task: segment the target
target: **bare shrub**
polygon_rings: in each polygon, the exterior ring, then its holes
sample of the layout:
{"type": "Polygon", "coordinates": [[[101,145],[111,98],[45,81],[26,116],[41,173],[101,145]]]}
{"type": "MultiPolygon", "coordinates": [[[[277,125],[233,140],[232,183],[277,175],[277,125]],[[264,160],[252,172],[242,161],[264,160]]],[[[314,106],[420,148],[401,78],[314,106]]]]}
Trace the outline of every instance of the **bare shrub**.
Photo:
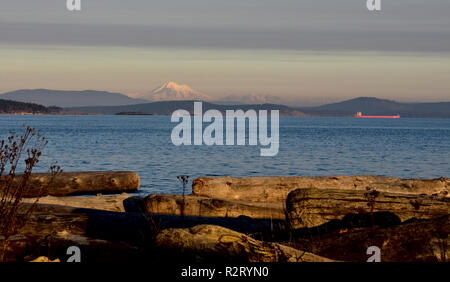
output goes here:
{"type": "MultiPolygon", "coordinates": [[[[35,202],[30,205],[22,205],[22,200],[25,193],[30,187],[29,182],[31,175],[33,169],[39,161],[42,151],[48,142],[36,129],[29,126],[25,127],[23,135],[13,134],[6,139],[0,141],[0,234],[3,238],[0,251],[0,261],[4,261],[8,245],[8,239],[15,234],[25,225],[38,201],[40,197],[37,197],[35,202]],[[22,174],[17,176],[16,172],[22,159],[26,165],[22,174]]],[[[52,165],[49,169],[51,175],[51,179],[46,186],[43,186],[40,191],[40,195],[45,194],[55,175],[61,171],[60,166],[52,165]]]]}

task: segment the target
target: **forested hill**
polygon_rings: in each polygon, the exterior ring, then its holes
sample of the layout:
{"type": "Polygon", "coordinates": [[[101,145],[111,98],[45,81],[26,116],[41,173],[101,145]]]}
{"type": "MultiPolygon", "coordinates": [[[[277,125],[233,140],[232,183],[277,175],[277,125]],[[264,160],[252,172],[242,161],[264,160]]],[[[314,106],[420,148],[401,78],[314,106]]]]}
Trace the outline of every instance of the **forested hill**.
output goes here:
{"type": "Polygon", "coordinates": [[[18,114],[22,113],[27,114],[45,114],[58,113],[62,111],[62,109],[58,107],[46,107],[42,105],[31,103],[27,103],[8,100],[0,99],[0,114],[18,114]]]}
{"type": "Polygon", "coordinates": [[[426,118],[450,118],[450,102],[420,103],[404,103],[372,97],[361,97],[344,101],[337,103],[330,104],[314,107],[302,107],[298,109],[307,114],[314,116],[352,116],[357,112],[361,112],[366,115],[392,115],[399,114],[403,117],[426,118]]]}

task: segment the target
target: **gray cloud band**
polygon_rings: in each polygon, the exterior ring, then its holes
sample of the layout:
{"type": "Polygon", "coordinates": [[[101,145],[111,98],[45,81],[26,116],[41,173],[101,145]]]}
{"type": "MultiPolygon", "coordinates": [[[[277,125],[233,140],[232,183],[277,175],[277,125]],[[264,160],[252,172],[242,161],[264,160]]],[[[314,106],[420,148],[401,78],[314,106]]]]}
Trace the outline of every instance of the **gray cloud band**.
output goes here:
{"type": "Polygon", "coordinates": [[[338,50],[428,52],[450,52],[450,19],[448,15],[450,4],[449,0],[407,0],[383,1],[383,10],[376,13],[367,10],[366,1],[350,0],[304,0],[300,1],[282,0],[255,0],[233,1],[203,0],[175,0],[171,1],[153,0],[131,0],[126,2],[117,0],[99,1],[82,1],[83,11],[74,12],[67,11],[65,1],[43,0],[38,1],[17,0],[2,2],[0,12],[0,43],[5,44],[11,43],[98,46],[169,47],[184,48],[227,48],[311,50],[338,50]]]}
{"type": "Polygon", "coordinates": [[[314,50],[349,50],[372,51],[435,52],[445,52],[450,51],[450,30],[424,31],[408,31],[394,30],[390,31],[372,30],[307,30],[275,30],[255,31],[248,29],[203,28],[173,27],[116,26],[112,25],[105,26],[74,24],[43,24],[21,23],[0,23],[0,30],[1,43],[46,44],[92,46],[119,46],[142,47],[230,48],[255,49],[264,48],[269,49],[314,50]]]}

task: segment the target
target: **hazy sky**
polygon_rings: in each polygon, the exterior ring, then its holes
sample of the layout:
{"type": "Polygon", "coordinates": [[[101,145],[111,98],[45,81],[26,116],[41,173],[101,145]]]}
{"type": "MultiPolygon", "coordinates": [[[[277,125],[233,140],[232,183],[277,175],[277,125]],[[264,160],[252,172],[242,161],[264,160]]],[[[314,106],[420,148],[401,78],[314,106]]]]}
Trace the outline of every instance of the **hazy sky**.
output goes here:
{"type": "Polygon", "coordinates": [[[76,89],[94,89],[138,93],[149,92],[163,82],[169,80],[187,84],[200,91],[215,97],[252,94],[271,95],[304,103],[319,103],[359,96],[374,96],[403,101],[425,101],[450,100],[450,0],[382,0],[382,12],[367,12],[365,0],[184,0],[82,0],[82,12],[68,12],[64,0],[0,0],[0,92],[28,88],[76,89]]]}

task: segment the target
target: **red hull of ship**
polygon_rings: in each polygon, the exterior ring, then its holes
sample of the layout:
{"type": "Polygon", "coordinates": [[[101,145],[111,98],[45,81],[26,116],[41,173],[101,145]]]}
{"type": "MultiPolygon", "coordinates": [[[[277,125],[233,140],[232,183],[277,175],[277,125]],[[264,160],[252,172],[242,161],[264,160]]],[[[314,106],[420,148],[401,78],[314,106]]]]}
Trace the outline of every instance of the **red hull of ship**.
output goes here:
{"type": "Polygon", "coordinates": [[[359,116],[355,115],[354,117],[359,118],[400,118],[400,115],[390,116],[359,116]]]}
{"type": "Polygon", "coordinates": [[[363,112],[358,112],[353,116],[356,118],[400,118],[400,115],[384,116],[365,116],[361,113],[363,112]]]}

